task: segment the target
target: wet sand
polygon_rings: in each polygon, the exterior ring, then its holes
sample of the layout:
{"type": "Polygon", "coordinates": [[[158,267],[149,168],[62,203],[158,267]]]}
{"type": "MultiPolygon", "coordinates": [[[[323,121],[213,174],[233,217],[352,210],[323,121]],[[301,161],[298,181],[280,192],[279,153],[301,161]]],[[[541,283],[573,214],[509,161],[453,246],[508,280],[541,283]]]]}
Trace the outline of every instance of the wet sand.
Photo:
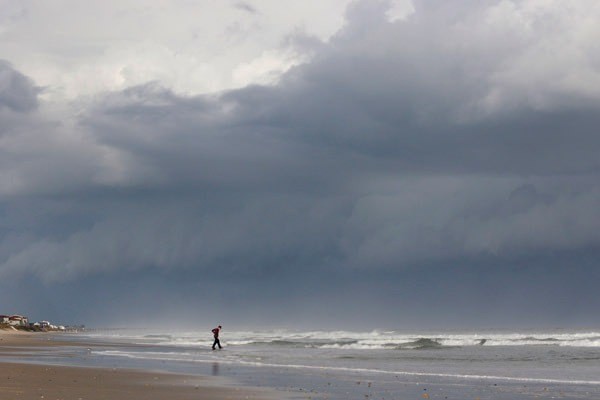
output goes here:
{"type": "Polygon", "coordinates": [[[229,385],[218,378],[121,369],[117,368],[97,368],[54,366],[9,362],[5,359],[16,352],[25,349],[34,352],[36,348],[68,345],[70,343],[53,341],[51,335],[43,333],[23,333],[0,331],[0,399],[51,399],[98,400],[102,399],[133,400],[171,399],[176,400],[191,399],[200,400],[241,399],[270,400],[284,398],[283,394],[268,390],[229,385]]]}

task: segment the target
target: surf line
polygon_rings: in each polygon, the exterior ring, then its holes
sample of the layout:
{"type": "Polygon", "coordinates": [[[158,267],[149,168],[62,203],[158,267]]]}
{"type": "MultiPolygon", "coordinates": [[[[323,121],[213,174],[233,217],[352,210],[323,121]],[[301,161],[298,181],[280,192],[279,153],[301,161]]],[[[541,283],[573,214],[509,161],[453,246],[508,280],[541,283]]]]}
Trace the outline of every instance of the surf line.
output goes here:
{"type": "Polygon", "coordinates": [[[250,362],[241,360],[237,363],[254,366],[281,368],[300,369],[325,370],[348,372],[355,372],[377,374],[428,377],[439,377],[459,379],[489,380],[525,382],[542,383],[549,383],[575,385],[600,385],[600,381],[570,380],[566,380],[546,378],[535,378],[511,377],[484,375],[455,374],[415,372],[407,371],[389,371],[376,369],[337,367],[312,366],[306,365],[294,365],[250,362]]]}

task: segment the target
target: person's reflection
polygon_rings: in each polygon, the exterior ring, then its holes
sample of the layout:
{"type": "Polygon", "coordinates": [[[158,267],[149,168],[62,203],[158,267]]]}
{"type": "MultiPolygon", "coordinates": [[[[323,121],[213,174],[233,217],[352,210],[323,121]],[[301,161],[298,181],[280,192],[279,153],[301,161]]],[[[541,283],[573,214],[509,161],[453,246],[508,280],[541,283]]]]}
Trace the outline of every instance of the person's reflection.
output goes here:
{"type": "Polygon", "coordinates": [[[219,374],[219,363],[216,363],[216,362],[212,364],[212,375],[214,376],[218,376],[219,374]]]}

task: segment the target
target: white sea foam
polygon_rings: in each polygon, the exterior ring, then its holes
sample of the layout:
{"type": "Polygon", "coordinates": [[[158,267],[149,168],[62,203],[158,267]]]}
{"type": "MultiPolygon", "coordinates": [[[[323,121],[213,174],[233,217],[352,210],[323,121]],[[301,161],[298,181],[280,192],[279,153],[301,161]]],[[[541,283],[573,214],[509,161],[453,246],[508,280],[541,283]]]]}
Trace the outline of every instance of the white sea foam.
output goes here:
{"type": "Polygon", "coordinates": [[[537,378],[501,376],[487,375],[463,374],[437,373],[406,371],[393,371],[374,369],[343,367],[320,366],[304,365],[289,365],[273,364],[257,362],[250,362],[242,361],[239,363],[260,367],[271,367],[297,369],[304,369],[330,371],[335,371],[368,374],[402,375],[406,376],[437,377],[463,379],[485,380],[542,383],[571,384],[586,385],[600,385],[600,381],[594,380],[569,380],[561,379],[537,378]]]}
{"type": "MultiPolygon", "coordinates": [[[[393,347],[410,348],[413,343],[426,339],[442,346],[519,346],[542,345],[586,347],[600,347],[600,332],[572,333],[490,333],[447,334],[443,333],[403,334],[392,332],[353,332],[339,331],[337,332],[312,332],[287,334],[283,332],[278,335],[266,336],[259,336],[251,332],[247,333],[252,339],[233,341],[241,344],[281,342],[304,343],[309,347],[315,347],[349,349],[387,349],[393,347]]],[[[418,343],[415,347],[419,347],[418,343]]]]}
{"type": "MultiPolygon", "coordinates": [[[[269,345],[303,347],[307,348],[373,350],[378,349],[406,349],[425,348],[438,346],[455,347],[478,346],[551,346],[574,347],[600,347],[600,332],[595,331],[585,332],[559,332],[495,333],[490,332],[472,333],[459,333],[455,334],[430,332],[408,334],[390,331],[353,332],[349,331],[317,331],[301,332],[280,330],[265,332],[254,331],[232,332],[224,332],[223,339],[229,346],[269,345]]],[[[203,336],[198,332],[187,332],[185,333],[151,334],[135,335],[127,334],[112,336],[134,341],[141,344],[150,342],[159,344],[186,347],[206,346],[212,344],[209,334],[203,336]]]]}

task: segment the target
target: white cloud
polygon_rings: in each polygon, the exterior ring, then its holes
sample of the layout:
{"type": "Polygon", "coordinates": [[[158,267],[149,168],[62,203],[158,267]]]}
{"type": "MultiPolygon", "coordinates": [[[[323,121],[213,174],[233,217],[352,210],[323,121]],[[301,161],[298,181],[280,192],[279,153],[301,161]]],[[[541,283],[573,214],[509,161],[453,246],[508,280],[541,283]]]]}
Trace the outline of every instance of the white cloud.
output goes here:
{"type": "Polygon", "coordinates": [[[195,2],[180,1],[168,2],[134,0],[95,2],[82,2],[75,0],[65,0],[58,2],[42,2],[23,0],[18,7],[12,2],[0,9],[0,54],[14,64],[16,68],[47,88],[45,99],[75,98],[81,95],[92,95],[109,90],[117,90],[154,80],[180,93],[193,94],[219,91],[256,81],[261,84],[267,75],[276,76],[298,61],[284,51],[280,57],[279,52],[287,36],[299,30],[325,40],[342,26],[344,9],[349,0],[323,0],[318,2],[262,0],[244,3],[246,7],[240,7],[240,2],[206,0],[195,2]],[[250,8],[257,12],[248,13],[250,8]]]}
{"type": "Polygon", "coordinates": [[[390,22],[395,22],[406,18],[414,12],[413,2],[409,0],[391,0],[389,7],[386,13],[386,16],[390,22]]]}
{"type": "Polygon", "coordinates": [[[490,77],[490,89],[482,104],[488,110],[511,108],[527,105],[537,109],[547,110],[562,106],[562,98],[570,101],[572,96],[594,101],[600,100],[600,26],[597,22],[600,17],[600,4],[586,1],[578,1],[566,2],[555,0],[512,1],[504,0],[486,10],[483,27],[485,31],[482,37],[486,42],[490,40],[490,34],[494,35],[493,42],[502,43],[510,48],[510,57],[505,58],[490,77]]]}
{"type": "Polygon", "coordinates": [[[252,84],[271,85],[277,83],[282,75],[292,67],[300,64],[303,62],[308,61],[308,57],[290,50],[284,51],[276,51],[272,50],[263,52],[260,56],[246,63],[241,64],[234,69],[232,75],[232,83],[234,87],[243,87],[252,84]]]}

